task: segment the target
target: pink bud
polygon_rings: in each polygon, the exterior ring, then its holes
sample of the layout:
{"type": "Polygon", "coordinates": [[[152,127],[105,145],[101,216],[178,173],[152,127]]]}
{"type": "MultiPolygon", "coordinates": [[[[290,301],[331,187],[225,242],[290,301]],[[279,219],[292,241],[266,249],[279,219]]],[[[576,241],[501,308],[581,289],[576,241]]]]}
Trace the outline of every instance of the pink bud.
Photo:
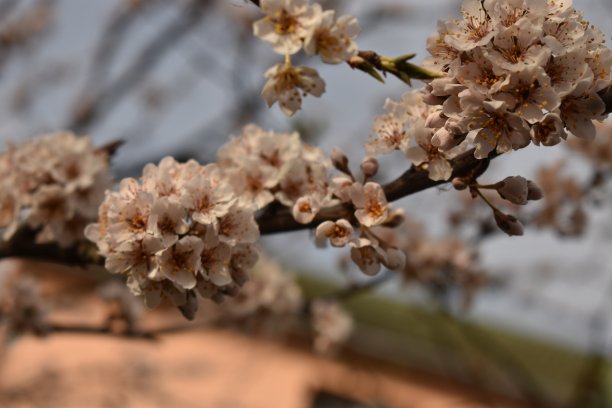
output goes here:
{"type": "Polygon", "coordinates": [[[334,167],[340,171],[350,175],[350,171],[348,167],[349,161],[346,155],[343,151],[338,148],[333,148],[331,155],[331,160],[334,167]]]}
{"type": "Polygon", "coordinates": [[[377,174],[379,167],[378,161],[376,158],[372,157],[367,157],[365,158],[364,158],[361,164],[361,169],[365,177],[369,179],[369,178],[373,177],[377,174]]]}
{"type": "Polygon", "coordinates": [[[427,127],[435,129],[442,128],[445,124],[448,118],[444,116],[441,111],[437,111],[430,114],[427,119],[425,125],[427,127]]]}

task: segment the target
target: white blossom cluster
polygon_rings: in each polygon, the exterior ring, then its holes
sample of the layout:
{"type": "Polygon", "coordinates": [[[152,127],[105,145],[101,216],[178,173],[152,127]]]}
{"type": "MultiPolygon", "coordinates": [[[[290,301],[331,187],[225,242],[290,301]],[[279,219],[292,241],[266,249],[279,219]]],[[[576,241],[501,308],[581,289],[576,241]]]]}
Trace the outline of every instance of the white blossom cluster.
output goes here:
{"type": "Polygon", "coordinates": [[[334,196],[346,207],[355,209],[352,215],[353,223],[344,217],[334,221],[326,221],[318,225],[316,232],[317,244],[324,247],[328,242],[335,247],[349,246],[351,259],[359,268],[362,272],[368,275],[376,275],[383,266],[391,270],[398,270],[404,267],[406,254],[380,237],[374,232],[373,227],[385,225],[396,225],[402,222],[404,212],[391,210],[381,184],[367,180],[377,174],[378,166],[375,159],[368,157],[362,162],[361,169],[364,174],[363,182],[357,181],[348,168],[348,159],[338,150],[334,154],[334,162],[337,168],[345,173],[333,179],[334,191],[334,196]]]}
{"type": "Polygon", "coordinates": [[[555,145],[565,138],[568,131],[580,138],[592,138],[596,132],[592,120],[602,120],[605,116],[605,104],[597,93],[612,84],[612,51],[605,46],[605,36],[600,30],[583,19],[583,14],[573,9],[571,0],[464,0],[461,19],[439,22],[438,32],[430,37],[427,47],[432,56],[425,61],[425,66],[445,75],[428,83],[425,101],[436,108],[428,121],[435,129],[431,143],[445,153],[465,141],[475,146],[475,158],[484,159],[493,151],[499,154],[522,148],[530,144],[555,145]]]}
{"type": "Polygon", "coordinates": [[[0,240],[9,240],[22,225],[37,231],[36,241],[40,243],[54,242],[63,247],[68,247],[79,241],[84,239],[83,231],[86,225],[96,218],[98,206],[104,197],[104,192],[111,184],[108,153],[102,149],[95,149],[89,137],[78,137],[71,133],[55,133],[41,136],[16,145],[9,146],[7,151],[0,155],[0,171],[2,175],[0,182],[0,228],[5,229],[0,240]]]}
{"type": "Polygon", "coordinates": [[[254,207],[238,198],[216,164],[203,166],[192,160],[182,164],[167,156],[158,166],[149,163],[144,169],[140,181],[130,178],[121,181],[119,191],[106,193],[106,198],[100,207],[98,223],[90,224],[85,231],[86,236],[97,245],[105,260],[106,269],[113,273],[127,275],[128,285],[134,294],[144,296],[147,306],[154,307],[168,297],[176,306],[184,306],[195,290],[202,297],[218,300],[223,294],[231,293],[247,279],[248,271],[259,257],[253,244],[259,239],[259,230],[254,218],[254,207]]]}
{"type": "Polygon", "coordinates": [[[333,191],[328,174],[331,168],[331,163],[321,150],[301,142],[298,132],[289,134],[266,131],[254,125],[247,125],[240,134],[220,149],[218,153],[218,165],[234,189],[240,193],[239,200],[245,204],[252,203],[257,209],[261,209],[275,200],[287,207],[291,208],[295,220],[304,224],[310,223],[322,208],[334,203],[332,196],[333,191]]]}
{"type": "Polygon", "coordinates": [[[338,64],[348,60],[357,54],[357,46],[354,40],[359,31],[357,19],[352,16],[342,16],[336,19],[334,10],[323,10],[318,3],[310,4],[308,0],[261,0],[260,7],[266,16],[253,24],[254,35],[271,44],[276,52],[285,56],[285,62],[272,67],[264,74],[267,81],[262,91],[262,95],[269,107],[278,102],[280,108],[287,116],[291,116],[301,108],[302,98],[308,94],[318,97],[325,92],[325,83],[316,70],[306,66],[292,66],[290,57],[303,49],[307,55],[318,55],[325,64],[338,64]]]}
{"type": "MultiPolygon", "coordinates": [[[[294,220],[302,224],[310,224],[323,209],[343,204],[348,208],[354,209],[352,222],[346,219],[322,222],[316,232],[318,244],[323,245],[329,240],[334,247],[350,246],[352,258],[362,271],[370,275],[378,273],[383,265],[390,269],[399,269],[403,263],[403,253],[379,240],[368,230],[372,227],[385,224],[397,216],[390,208],[381,185],[366,179],[375,175],[378,165],[374,159],[368,157],[361,166],[365,176],[363,182],[358,182],[345,165],[337,163],[338,157],[327,158],[321,150],[301,142],[298,133],[279,133],[264,130],[254,125],[247,125],[242,132],[219,150],[217,166],[237,193],[238,201],[245,205],[253,204],[256,209],[261,209],[274,202],[290,209],[294,220]],[[344,173],[331,178],[332,161],[344,173]]],[[[335,155],[341,156],[339,160],[348,162],[343,153],[336,151],[335,155]]]]}
{"type": "Polygon", "coordinates": [[[434,180],[447,180],[451,177],[452,169],[449,160],[465,150],[465,143],[444,151],[433,145],[433,137],[437,127],[445,124],[441,114],[441,107],[424,104],[425,90],[413,90],[407,92],[401,97],[400,101],[386,100],[385,105],[386,113],[377,117],[374,122],[372,130],[372,139],[364,146],[367,154],[376,156],[397,151],[402,152],[414,165],[427,170],[430,178],[434,180]]]}

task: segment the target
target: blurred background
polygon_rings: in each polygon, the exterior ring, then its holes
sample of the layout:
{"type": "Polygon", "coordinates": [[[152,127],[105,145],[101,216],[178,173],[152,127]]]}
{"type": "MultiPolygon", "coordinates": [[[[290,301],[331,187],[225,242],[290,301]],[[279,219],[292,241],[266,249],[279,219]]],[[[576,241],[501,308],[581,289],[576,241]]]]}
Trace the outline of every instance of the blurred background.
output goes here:
{"type": "MultiPolygon", "coordinates": [[[[457,235],[476,248],[485,282],[475,291],[454,281],[393,278],[344,303],[356,320],[356,331],[336,361],[315,358],[298,334],[280,346],[263,340],[220,332],[177,336],[154,345],[138,341],[74,336],[19,340],[3,353],[0,406],[83,406],[84,396],[71,399],[56,390],[95,396],[96,406],[313,407],[409,406],[414,407],[507,406],[612,407],[609,357],[612,316],[612,198],[605,182],[597,193],[560,212],[571,225],[534,222],[521,239],[487,232],[480,212],[457,192],[434,189],[404,199],[396,203],[435,240],[457,235]],[[459,213],[481,227],[476,233],[466,220],[451,222],[459,213]],[[113,357],[119,374],[103,364],[113,357]],[[88,350],[104,348],[104,354],[87,356],[88,350]],[[121,392],[107,394],[121,378],[121,392]],[[166,382],[173,386],[160,392],[166,382]]],[[[113,160],[115,177],[139,176],[143,165],[169,155],[181,160],[214,161],[217,149],[249,122],[278,131],[299,130],[305,140],[329,152],[337,145],[357,164],[362,159],[372,123],[387,98],[398,99],[409,88],[392,77],[383,85],[346,66],[321,65],[316,59],[299,61],[316,67],[328,85],[322,99],[306,98],[303,110],[289,120],[275,107],[269,110],[260,96],[265,69],[283,59],[252,35],[251,23],[261,15],[256,7],[243,0],[0,0],[0,138],[4,144],[62,129],[90,135],[99,146],[119,139],[126,141],[113,160]]],[[[362,28],[358,48],[392,56],[415,52],[418,63],[427,55],[425,44],[438,19],[458,14],[460,0],[401,1],[327,0],[323,7],[358,16],[362,28]]],[[[363,285],[364,279],[344,269],[339,251],[315,249],[308,231],[264,238],[262,246],[286,268],[296,274],[306,296],[318,296],[342,287],[363,285]]],[[[519,174],[527,178],[549,180],[553,187],[562,174],[578,186],[609,170],[605,161],[595,172],[593,161],[564,144],[542,151],[534,146],[494,160],[483,184],[519,174]]],[[[611,38],[611,0],[575,0],[573,5],[611,38]]],[[[380,181],[392,180],[409,166],[400,153],[384,159],[380,181]]],[[[42,281],[53,281],[58,270],[38,265],[42,281]]],[[[535,221],[542,210],[535,203],[532,212],[522,216],[535,221]]],[[[612,131],[602,124],[602,139],[611,138],[612,131]]],[[[63,305],[65,314],[75,313],[72,301],[63,305]]],[[[70,318],[88,318],[89,307],[70,318]]],[[[7,273],[16,265],[3,262],[0,266],[7,273]]]]}

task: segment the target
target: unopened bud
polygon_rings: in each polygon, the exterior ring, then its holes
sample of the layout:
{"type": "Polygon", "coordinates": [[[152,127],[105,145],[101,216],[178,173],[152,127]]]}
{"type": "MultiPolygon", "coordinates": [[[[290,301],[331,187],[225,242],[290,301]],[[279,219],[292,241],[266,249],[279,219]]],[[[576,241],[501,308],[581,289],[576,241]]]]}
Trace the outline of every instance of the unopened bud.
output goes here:
{"type": "Polygon", "coordinates": [[[379,168],[379,164],[377,159],[373,157],[365,157],[361,163],[360,168],[366,179],[368,179],[374,177],[377,173],[379,168]]]}
{"type": "Polygon", "coordinates": [[[385,267],[391,270],[399,270],[404,268],[406,260],[406,256],[405,252],[399,249],[395,248],[390,248],[386,250],[386,257],[383,257],[382,261],[385,267]]]}
{"type": "Polygon", "coordinates": [[[535,201],[536,200],[540,200],[543,196],[543,195],[542,191],[538,185],[533,182],[533,181],[529,180],[527,185],[528,187],[528,192],[527,199],[535,201]]]}
{"type": "Polygon", "coordinates": [[[452,179],[451,183],[453,187],[457,190],[465,190],[468,186],[469,184],[466,179],[460,177],[456,177],[452,179]]]}
{"type": "Polygon", "coordinates": [[[434,106],[438,106],[443,104],[444,100],[444,98],[434,95],[431,93],[426,93],[423,97],[423,102],[429,105],[434,106]]]}
{"type": "Polygon", "coordinates": [[[510,176],[495,185],[497,191],[502,198],[515,204],[520,205],[526,205],[528,198],[528,181],[524,178],[520,176],[510,176]]]}
{"type": "Polygon", "coordinates": [[[451,148],[456,145],[454,135],[450,131],[445,128],[447,127],[442,127],[436,131],[432,137],[431,142],[432,145],[438,147],[442,149],[447,149],[451,148]]]}
{"type": "Polygon", "coordinates": [[[447,120],[447,117],[443,115],[442,111],[436,111],[429,115],[424,126],[434,129],[442,128],[445,124],[447,120]]]}
{"type": "Polygon", "coordinates": [[[350,171],[348,167],[349,162],[348,158],[344,152],[338,148],[333,148],[331,155],[331,160],[334,167],[340,171],[350,175],[350,171]]]}
{"type": "Polygon", "coordinates": [[[503,213],[498,210],[494,210],[494,217],[497,224],[499,228],[509,236],[519,236],[523,235],[524,231],[523,226],[517,218],[512,215],[503,213]]]}
{"type": "Polygon", "coordinates": [[[186,319],[190,320],[194,319],[198,309],[199,303],[196,294],[193,290],[188,290],[186,293],[186,300],[185,304],[178,306],[179,310],[186,319]]]}

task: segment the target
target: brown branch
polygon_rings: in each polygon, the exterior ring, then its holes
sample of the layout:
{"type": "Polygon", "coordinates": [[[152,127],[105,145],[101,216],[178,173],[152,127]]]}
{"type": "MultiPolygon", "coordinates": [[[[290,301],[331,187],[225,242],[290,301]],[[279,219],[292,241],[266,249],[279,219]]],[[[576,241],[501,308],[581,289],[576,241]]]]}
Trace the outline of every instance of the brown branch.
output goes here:
{"type": "MultiPolygon", "coordinates": [[[[295,221],[289,209],[283,208],[278,211],[267,211],[256,218],[262,235],[316,228],[322,221],[335,220],[341,218],[352,219],[354,210],[350,205],[341,204],[330,208],[323,209],[310,224],[300,224],[295,221]]],[[[426,171],[413,166],[395,180],[385,185],[384,190],[388,201],[395,201],[406,196],[440,185],[447,183],[446,181],[435,181],[430,179],[426,171]]],[[[482,174],[488,166],[489,159],[481,160],[474,158],[474,150],[470,150],[452,160],[451,164],[454,170],[452,177],[463,177],[470,176],[475,178],[482,174]]]]}
{"type": "MultiPolygon", "coordinates": [[[[24,241],[18,235],[11,241],[0,246],[0,259],[10,257],[19,257],[32,258],[72,265],[85,265],[90,264],[103,265],[105,259],[97,254],[90,243],[83,244],[74,248],[62,249],[53,244],[43,245],[34,244],[34,234],[24,241]]],[[[343,218],[353,220],[354,209],[351,205],[342,204],[322,209],[312,222],[305,224],[301,224],[295,221],[289,208],[273,204],[265,209],[256,219],[262,235],[279,233],[316,228],[321,222],[343,218]]],[[[427,172],[417,167],[412,166],[399,177],[383,187],[388,201],[395,201],[399,199],[433,187],[447,183],[446,181],[435,181],[430,179],[427,172]]],[[[462,154],[450,161],[453,171],[451,178],[464,177],[475,179],[485,172],[491,160],[497,156],[494,152],[489,158],[481,160],[475,158],[473,149],[462,154]]],[[[600,92],[600,96],[606,105],[606,113],[612,112],[612,87],[600,92]]]]}
{"type": "Polygon", "coordinates": [[[100,326],[81,324],[64,324],[49,322],[46,326],[44,335],[63,334],[96,335],[104,335],[136,340],[145,340],[154,341],[159,340],[160,336],[170,334],[181,333],[213,327],[220,328],[225,327],[231,324],[231,320],[210,320],[187,323],[183,322],[150,329],[138,329],[119,331],[121,330],[113,330],[109,325],[98,325],[100,326]]]}
{"type": "Polygon", "coordinates": [[[91,95],[77,101],[77,106],[74,116],[66,127],[78,133],[82,133],[86,131],[117,107],[122,100],[135,88],[142,83],[157,65],[163,55],[170,50],[181,40],[189,34],[205,15],[205,8],[209,6],[209,2],[198,0],[194,0],[186,6],[183,13],[165,27],[147,44],[134,61],[122,74],[118,79],[95,95],[91,95]]]}

